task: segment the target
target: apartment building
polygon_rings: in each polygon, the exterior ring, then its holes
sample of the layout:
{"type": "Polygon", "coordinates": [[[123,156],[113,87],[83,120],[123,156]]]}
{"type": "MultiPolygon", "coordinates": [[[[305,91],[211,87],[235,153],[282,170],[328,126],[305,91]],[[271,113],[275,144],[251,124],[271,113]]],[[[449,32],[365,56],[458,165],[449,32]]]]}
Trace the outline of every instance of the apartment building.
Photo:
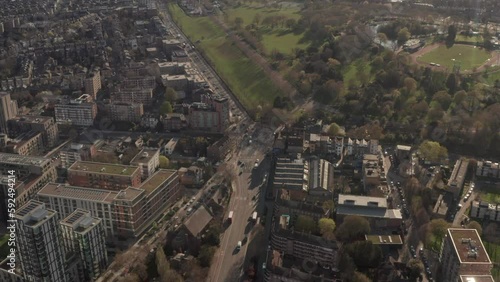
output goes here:
{"type": "Polygon", "coordinates": [[[56,180],[57,176],[56,168],[51,164],[50,160],[39,157],[23,156],[14,154],[0,153],[0,183],[0,198],[3,199],[0,203],[0,217],[2,222],[6,222],[8,214],[7,209],[8,204],[7,199],[8,191],[11,186],[12,180],[9,183],[9,171],[14,170],[16,173],[16,179],[14,188],[16,191],[16,205],[19,207],[23,205],[34,197],[39,190],[47,183],[56,180]]]}
{"type": "Polygon", "coordinates": [[[23,132],[32,131],[40,132],[42,134],[43,142],[45,148],[50,148],[54,147],[57,143],[59,138],[59,134],[57,125],[53,117],[43,116],[37,116],[21,115],[13,118],[8,121],[9,133],[12,136],[17,136],[23,132]]]}
{"type": "Polygon", "coordinates": [[[296,258],[305,259],[317,265],[318,264],[324,267],[335,268],[337,261],[337,255],[339,247],[335,241],[327,240],[321,237],[293,231],[289,229],[289,220],[290,216],[282,216],[276,221],[271,233],[271,245],[272,249],[281,252],[285,255],[290,255],[296,258]]]}
{"type": "Polygon", "coordinates": [[[141,176],[143,180],[148,178],[153,175],[155,171],[159,168],[159,149],[155,148],[144,148],[131,160],[130,165],[139,167],[141,170],[141,176]]]}
{"type": "Polygon", "coordinates": [[[156,80],[154,76],[140,76],[136,77],[128,77],[121,82],[120,87],[122,90],[127,89],[154,89],[156,86],[156,80]]]}
{"type": "Polygon", "coordinates": [[[118,164],[113,164],[82,161],[77,161],[68,168],[68,182],[70,185],[83,187],[107,189],[116,191],[128,188],[130,186],[135,187],[139,187],[141,180],[141,169],[136,166],[130,166],[118,164]]]}
{"type": "Polygon", "coordinates": [[[81,261],[84,269],[85,281],[94,281],[105,271],[108,264],[108,259],[106,250],[104,226],[102,222],[103,220],[96,217],[92,217],[90,212],[82,209],[77,209],[67,217],[60,221],[64,244],[67,253],[71,252],[79,255],[81,261]]]}
{"type": "Polygon", "coordinates": [[[228,98],[217,95],[209,94],[205,94],[201,96],[201,101],[206,104],[212,107],[217,114],[219,121],[217,131],[220,132],[224,132],[229,125],[230,117],[230,112],[229,102],[228,98]]]}
{"type": "Polygon", "coordinates": [[[477,163],[476,172],[476,176],[483,177],[499,179],[500,177],[500,167],[499,163],[495,163],[491,161],[478,161],[477,163]]]}
{"type": "Polygon", "coordinates": [[[55,175],[55,169],[51,162],[51,160],[43,157],[31,156],[23,156],[15,154],[5,153],[0,153],[0,175],[9,175],[9,171],[14,170],[16,173],[16,177],[19,179],[28,176],[32,174],[41,176],[42,175],[51,174],[47,177],[51,177],[53,172],[55,175]]]}
{"type": "Polygon", "coordinates": [[[61,167],[65,168],[69,168],[72,164],[78,161],[90,161],[97,152],[97,150],[94,144],[71,143],[67,145],[60,151],[61,167]]]}
{"type": "Polygon", "coordinates": [[[55,105],[55,116],[57,124],[67,124],[81,126],[89,126],[93,125],[95,118],[97,114],[97,106],[90,95],[85,94],[76,99],[72,99],[64,98],[59,103],[55,105]]]}
{"type": "Polygon", "coordinates": [[[362,171],[363,175],[362,178],[365,191],[367,191],[371,188],[378,186],[381,182],[381,168],[380,163],[379,156],[370,154],[365,154],[363,157],[362,167],[362,171]]]}
{"type": "Polygon", "coordinates": [[[59,212],[62,217],[66,217],[77,208],[88,210],[95,217],[103,219],[105,231],[108,240],[115,240],[116,236],[127,237],[139,237],[165,210],[182,197],[183,193],[182,187],[179,183],[178,173],[173,170],[159,170],[146,181],[141,186],[137,188],[130,187],[119,191],[112,191],[100,189],[94,189],[51,183],[42,188],[38,194],[38,199],[59,212]]]}
{"type": "Polygon", "coordinates": [[[153,88],[121,88],[114,91],[111,95],[111,102],[132,103],[139,103],[145,105],[150,105],[152,102],[153,92],[153,88]]]}
{"type": "Polygon", "coordinates": [[[459,194],[463,187],[464,182],[468,169],[469,161],[466,159],[460,159],[458,160],[457,160],[450,177],[448,183],[449,190],[454,196],[456,200],[460,195],[459,194]]]}
{"type": "Polygon", "coordinates": [[[15,100],[11,100],[11,97],[9,93],[5,92],[0,92],[0,133],[4,133],[7,134],[8,132],[8,126],[7,121],[15,117],[18,113],[18,108],[17,101],[15,100]]]}
{"type": "Polygon", "coordinates": [[[183,74],[178,74],[180,75],[161,75],[163,85],[166,87],[172,88],[176,90],[184,90],[187,86],[189,81],[187,76],[183,74]]]}
{"type": "Polygon", "coordinates": [[[219,118],[219,114],[213,110],[210,106],[204,103],[200,103],[196,102],[191,104],[189,108],[189,115],[188,117],[189,121],[189,125],[192,129],[199,130],[204,130],[208,131],[217,132],[220,122],[219,118]]]}
{"type": "Polygon", "coordinates": [[[9,265],[8,264],[10,260],[9,258],[5,258],[4,260],[0,262],[0,281],[7,282],[26,282],[20,269],[19,268],[17,269],[13,272],[9,272],[11,269],[9,265]]]}
{"type": "Polygon", "coordinates": [[[178,131],[187,127],[188,123],[186,118],[184,114],[174,113],[170,113],[165,116],[165,117],[160,120],[163,124],[163,128],[168,131],[178,131]]]}
{"type": "Polygon", "coordinates": [[[470,217],[474,218],[478,218],[483,220],[500,221],[500,203],[495,203],[491,204],[487,202],[483,201],[473,201],[471,205],[470,217]]]}
{"type": "Polygon", "coordinates": [[[108,115],[112,121],[140,122],[144,112],[143,108],[143,104],[139,103],[127,102],[129,103],[121,102],[112,102],[106,105],[106,109],[108,113],[108,115]]]}
{"type": "Polygon", "coordinates": [[[34,131],[30,131],[21,134],[14,139],[10,139],[5,146],[4,151],[11,153],[22,155],[37,155],[42,154],[45,150],[45,146],[44,148],[42,134],[39,132],[34,131]]]}
{"type": "Polygon", "coordinates": [[[479,235],[475,229],[449,228],[443,242],[440,253],[439,259],[441,263],[441,281],[446,282],[453,282],[460,281],[460,276],[491,275],[491,270],[493,265],[479,235]]]}
{"type": "Polygon", "coordinates": [[[63,282],[70,281],[67,278],[65,264],[65,252],[61,243],[62,238],[57,219],[56,211],[46,208],[45,204],[32,200],[25,205],[19,208],[15,216],[17,223],[16,225],[17,257],[20,263],[25,278],[29,281],[40,281],[63,282]]]}
{"type": "Polygon", "coordinates": [[[339,194],[338,199],[336,217],[336,223],[340,225],[346,216],[353,215],[361,216],[367,219],[370,223],[372,230],[388,229],[392,229],[394,230],[400,227],[403,221],[400,209],[388,209],[387,200],[385,197],[373,197],[339,194]]]}
{"type": "Polygon", "coordinates": [[[98,91],[102,88],[100,71],[96,70],[97,71],[90,72],[88,76],[86,78],[84,82],[85,88],[85,93],[90,95],[94,99],[96,99],[98,91]]]}

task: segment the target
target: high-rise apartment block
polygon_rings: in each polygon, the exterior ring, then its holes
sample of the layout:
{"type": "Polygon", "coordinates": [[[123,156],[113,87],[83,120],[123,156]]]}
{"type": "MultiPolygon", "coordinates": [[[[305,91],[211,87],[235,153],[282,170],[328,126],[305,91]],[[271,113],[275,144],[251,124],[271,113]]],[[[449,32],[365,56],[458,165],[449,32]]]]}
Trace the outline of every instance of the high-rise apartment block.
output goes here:
{"type": "Polygon", "coordinates": [[[70,99],[66,98],[62,99],[59,103],[55,105],[55,116],[57,124],[67,124],[81,126],[91,126],[94,122],[94,120],[97,114],[97,106],[90,95],[85,94],[76,99],[70,99]]]}
{"type": "Polygon", "coordinates": [[[85,80],[85,93],[91,95],[95,100],[99,90],[100,90],[102,86],[101,83],[101,79],[100,72],[98,71],[94,71],[89,74],[85,80]]]}
{"type": "Polygon", "coordinates": [[[130,166],[118,164],[113,164],[81,161],[77,161],[68,168],[68,182],[70,185],[83,187],[107,189],[108,190],[119,190],[128,188],[130,186],[135,187],[139,187],[141,180],[141,169],[136,166],[130,166]]]}
{"type": "Polygon", "coordinates": [[[102,223],[103,220],[95,217],[92,217],[90,212],[82,209],[76,209],[76,210],[60,222],[66,252],[71,252],[79,255],[82,263],[85,275],[85,281],[95,281],[99,275],[103,273],[108,264],[108,260],[106,251],[104,227],[102,223]]]}
{"type": "Polygon", "coordinates": [[[460,276],[490,275],[493,265],[477,231],[473,229],[449,228],[441,248],[440,258],[442,272],[440,281],[447,282],[453,282],[460,281],[460,276]]]}
{"type": "Polygon", "coordinates": [[[16,172],[16,182],[14,186],[16,193],[16,205],[19,207],[23,205],[30,200],[33,199],[36,194],[44,185],[57,179],[57,174],[56,169],[52,164],[50,160],[42,157],[22,156],[14,154],[0,153],[0,175],[4,175],[0,179],[0,198],[4,200],[0,202],[0,218],[4,223],[7,219],[7,201],[8,189],[12,187],[12,182],[9,182],[9,171],[12,170],[16,172]]]}
{"type": "Polygon", "coordinates": [[[111,102],[134,103],[140,103],[144,105],[148,105],[151,104],[153,95],[153,88],[121,88],[111,94],[111,102]]]}
{"type": "Polygon", "coordinates": [[[17,101],[13,100],[11,100],[11,97],[9,93],[4,92],[0,92],[0,133],[8,133],[8,126],[7,122],[8,120],[13,118],[17,115],[18,111],[18,108],[17,101]]]}
{"type": "Polygon", "coordinates": [[[57,220],[56,211],[47,209],[43,203],[36,201],[30,201],[18,210],[15,216],[17,221],[16,226],[17,234],[17,246],[18,256],[25,278],[29,281],[56,282],[66,282],[65,261],[65,254],[61,239],[61,235],[57,220]]]}
{"type": "Polygon", "coordinates": [[[131,187],[118,191],[112,191],[100,189],[95,189],[51,183],[42,188],[38,194],[38,199],[57,211],[61,217],[66,217],[77,208],[89,210],[93,217],[97,217],[102,219],[106,235],[109,240],[115,240],[116,236],[131,237],[137,237],[141,235],[153,221],[159,217],[164,211],[182,197],[182,187],[179,183],[178,173],[173,170],[159,170],[147,180],[138,188],[131,187]]]}

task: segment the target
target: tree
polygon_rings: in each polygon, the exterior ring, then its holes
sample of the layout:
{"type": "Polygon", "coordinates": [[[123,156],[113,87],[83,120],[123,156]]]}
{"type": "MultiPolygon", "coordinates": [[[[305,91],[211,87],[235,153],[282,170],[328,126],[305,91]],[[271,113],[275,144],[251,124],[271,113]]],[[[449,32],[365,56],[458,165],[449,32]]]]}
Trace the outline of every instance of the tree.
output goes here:
{"type": "Polygon", "coordinates": [[[319,87],[314,96],[314,97],[318,102],[326,104],[330,104],[336,101],[339,97],[343,95],[344,88],[342,82],[337,82],[334,80],[330,79],[324,84],[320,87],[319,87]]]}
{"type": "Polygon", "coordinates": [[[412,259],[408,261],[407,266],[410,272],[410,279],[413,279],[413,281],[416,281],[416,277],[417,279],[421,274],[424,269],[423,263],[420,260],[416,259],[412,259]]]}
{"type": "Polygon", "coordinates": [[[472,229],[476,229],[479,235],[482,236],[483,232],[481,224],[476,221],[471,221],[467,224],[467,228],[472,229]]]}
{"type": "Polygon", "coordinates": [[[292,29],[294,28],[296,24],[296,20],[292,18],[290,18],[286,20],[286,24],[287,28],[292,29]]]}
{"type": "Polygon", "coordinates": [[[160,110],[160,114],[164,115],[170,113],[174,112],[173,111],[173,109],[171,103],[167,101],[166,101],[161,105],[160,110]]]}
{"type": "Polygon", "coordinates": [[[303,215],[299,215],[295,223],[294,228],[297,231],[299,231],[307,233],[315,233],[317,229],[317,226],[315,222],[311,217],[303,215]]]}
{"type": "MultiPolygon", "coordinates": [[[[430,221],[429,225],[429,229],[430,235],[434,236],[434,240],[435,244],[440,244],[446,233],[448,228],[450,227],[450,224],[443,219],[435,219],[430,221]]],[[[440,246],[433,246],[434,248],[438,248],[440,246]]]]}
{"type": "Polygon", "coordinates": [[[140,279],[140,281],[146,281],[148,277],[147,266],[143,263],[139,263],[135,265],[133,269],[133,273],[135,273],[140,279]]]}
{"type": "Polygon", "coordinates": [[[166,89],[165,96],[167,101],[171,103],[177,100],[177,91],[176,93],[175,89],[169,87],[166,89]]]}
{"type": "Polygon", "coordinates": [[[398,43],[400,46],[404,45],[404,43],[410,39],[411,35],[411,34],[408,29],[408,28],[404,27],[406,28],[402,28],[398,33],[397,37],[398,43]]]}
{"type": "Polygon", "coordinates": [[[434,141],[424,140],[419,147],[420,156],[424,159],[435,163],[439,162],[447,158],[448,157],[448,153],[447,148],[434,141]]]}
{"type": "Polygon", "coordinates": [[[318,223],[318,226],[321,234],[324,238],[328,239],[332,239],[333,237],[333,233],[335,229],[335,223],[333,219],[329,218],[321,218],[318,223]]]}
{"type": "Polygon", "coordinates": [[[202,267],[209,267],[211,263],[213,257],[217,248],[213,246],[211,246],[203,245],[200,250],[198,257],[199,262],[202,267]]]}
{"type": "Polygon", "coordinates": [[[344,132],[343,131],[341,127],[336,123],[331,123],[328,129],[328,134],[331,136],[336,136],[343,135],[344,132]]]}
{"type": "Polygon", "coordinates": [[[327,200],[322,203],[322,207],[325,213],[329,212],[332,213],[334,209],[334,201],[332,200],[327,200]]]}
{"type": "Polygon", "coordinates": [[[446,44],[448,48],[452,47],[455,42],[456,37],[457,33],[457,29],[456,29],[455,25],[450,25],[448,28],[448,34],[446,38],[446,44]]]}
{"type": "Polygon", "coordinates": [[[377,245],[375,245],[370,241],[356,241],[356,242],[345,245],[346,252],[351,256],[354,262],[358,268],[373,268],[377,267],[382,259],[383,255],[381,248],[377,245]]]}
{"type": "Polygon", "coordinates": [[[161,169],[166,169],[170,166],[170,162],[168,158],[165,156],[162,155],[159,157],[159,161],[160,165],[159,165],[161,169]]]}
{"type": "Polygon", "coordinates": [[[343,222],[338,227],[336,231],[337,238],[343,242],[347,242],[355,240],[361,238],[365,235],[370,233],[370,225],[367,219],[363,218],[364,217],[354,215],[350,215],[345,217],[343,222]]]}
{"type": "Polygon", "coordinates": [[[372,281],[369,277],[364,274],[360,272],[356,271],[353,276],[351,282],[370,282],[372,281]]]}
{"type": "Polygon", "coordinates": [[[450,73],[447,78],[446,82],[446,86],[448,89],[449,93],[454,94],[457,90],[457,79],[455,74],[454,73],[450,73]]]}
{"type": "Polygon", "coordinates": [[[253,19],[253,24],[258,25],[259,25],[260,22],[262,17],[260,13],[259,13],[255,14],[255,15],[253,19]]]}
{"type": "Polygon", "coordinates": [[[244,22],[242,18],[240,17],[236,17],[234,20],[234,22],[236,29],[240,29],[242,25],[244,22]]]}

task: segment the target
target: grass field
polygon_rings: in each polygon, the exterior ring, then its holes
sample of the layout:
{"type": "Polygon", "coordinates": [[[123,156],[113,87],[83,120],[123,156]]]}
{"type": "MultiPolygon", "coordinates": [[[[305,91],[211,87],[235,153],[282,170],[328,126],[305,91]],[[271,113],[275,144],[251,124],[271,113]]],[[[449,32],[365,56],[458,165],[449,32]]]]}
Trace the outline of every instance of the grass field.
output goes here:
{"type": "Polygon", "coordinates": [[[487,61],[491,56],[488,52],[481,49],[466,45],[455,45],[449,48],[443,45],[421,56],[418,60],[422,62],[429,63],[436,63],[441,65],[451,70],[453,67],[454,63],[453,59],[461,63],[461,70],[470,70],[481,65],[487,61]]]}
{"type": "Polygon", "coordinates": [[[349,86],[350,87],[355,87],[360,86],[363,82],[362,80],[364,79],[368,80],[366,82],[373,81],[374,76],[371,72],[371,66],[369,60],[362,59],[358,59],[345,68],[343,75],[344,79],[344,85],[347,90],[349,86]],[[365,77],[362,79],[360,77],[361,75],[365,77]]]}
{"type": "MultiPolygon", "coordinates": [[[[285,27],[280,24],[272,29],[270,27],[259,24],[258,29],[262,36],[262,44],[264,47],[264,52],[268,55],[271,51],[276,50],[284,54],[291,54],[294,48],[303,49],[308,47],[309,43],[301,41],[304,35],[304,33],[296,34],[291,30],[285,27]]],[[[254,22],[254,19],[257,14],[261,17],[260,23],[267,17],[272,16],[280,16],[287,19],[292,19],[296,20],[300,19],[299,8],[295,7],[285,7],[280,9],[250,5],[246,5],[224,11],[228,14],[228,20],[232,23],[237,16],[243,20],[243,27],[254,22]]]]}
{"type": "Polygon", "coordinates": [[[481,192],[480,196],[481,200],[485,201],[489,203],[500,203],[500,194],[490,193],[481,192]]]}
{"type": "Polygon", "coordinates": [[[484,80],[490,85],[494,85],[494,84],[496,80],[500,80],[500,67],[498,66],[494,67],[491,67],[488,71],[488,73],[486,77],[483,73],[483,76],[484,80]]]}
{"type": "MultiPolygon", "coordinates": [[[[490,257],[491,262],[500,262],[500,245],[492,243],[485,241],[483,241],[483,243],[487,252],[490,257]]],[[[495,281],[500,281],[500,267],[498,266],[497,266],[493,268],[491,272],[493,277],[495,281]]]]}
{"type": "Polygon", "coordinates": [[[223,79],[244,106],[250,110],[255,110],[259,106],[271,105],[276,97],[282,95],[281,91],[271,81],[260,67],[249,59],[240,49],[227,39],[223,30],[219,27],[208,17],[189,17],[175,4],[170,4],[169,8],[172,14],[173,18],[179,25],[183,31],[193,42],[200,41],[197,47],[203,51],[211,62],[217,72],[223,79]]]}
{"type": "Polygon", "coordinates": [[[473,36],[457,35],[455,39],[455,42],[461,42],[478,43],[483,43],[484,40],[482,36],[481,35],[473,36]]]}

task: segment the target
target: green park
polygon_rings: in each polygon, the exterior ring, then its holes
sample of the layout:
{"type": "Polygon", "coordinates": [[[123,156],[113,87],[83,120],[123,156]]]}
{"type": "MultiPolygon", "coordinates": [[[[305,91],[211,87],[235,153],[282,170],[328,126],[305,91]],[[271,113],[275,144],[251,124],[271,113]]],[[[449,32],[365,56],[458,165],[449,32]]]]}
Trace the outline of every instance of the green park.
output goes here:
{"type": "Polygon", "coordinates": [[[425,63],[433,63],[438,64],[450,70],[452,70],[455,64],[459,64],[462,71],[469,71],[481,66],[491,58],[491,54],[487,51],[479,47],[467,45],[458,45],[456,44],[449,48],[447,46],[443,45],[421,56],[418,60],[425,63]]]}

